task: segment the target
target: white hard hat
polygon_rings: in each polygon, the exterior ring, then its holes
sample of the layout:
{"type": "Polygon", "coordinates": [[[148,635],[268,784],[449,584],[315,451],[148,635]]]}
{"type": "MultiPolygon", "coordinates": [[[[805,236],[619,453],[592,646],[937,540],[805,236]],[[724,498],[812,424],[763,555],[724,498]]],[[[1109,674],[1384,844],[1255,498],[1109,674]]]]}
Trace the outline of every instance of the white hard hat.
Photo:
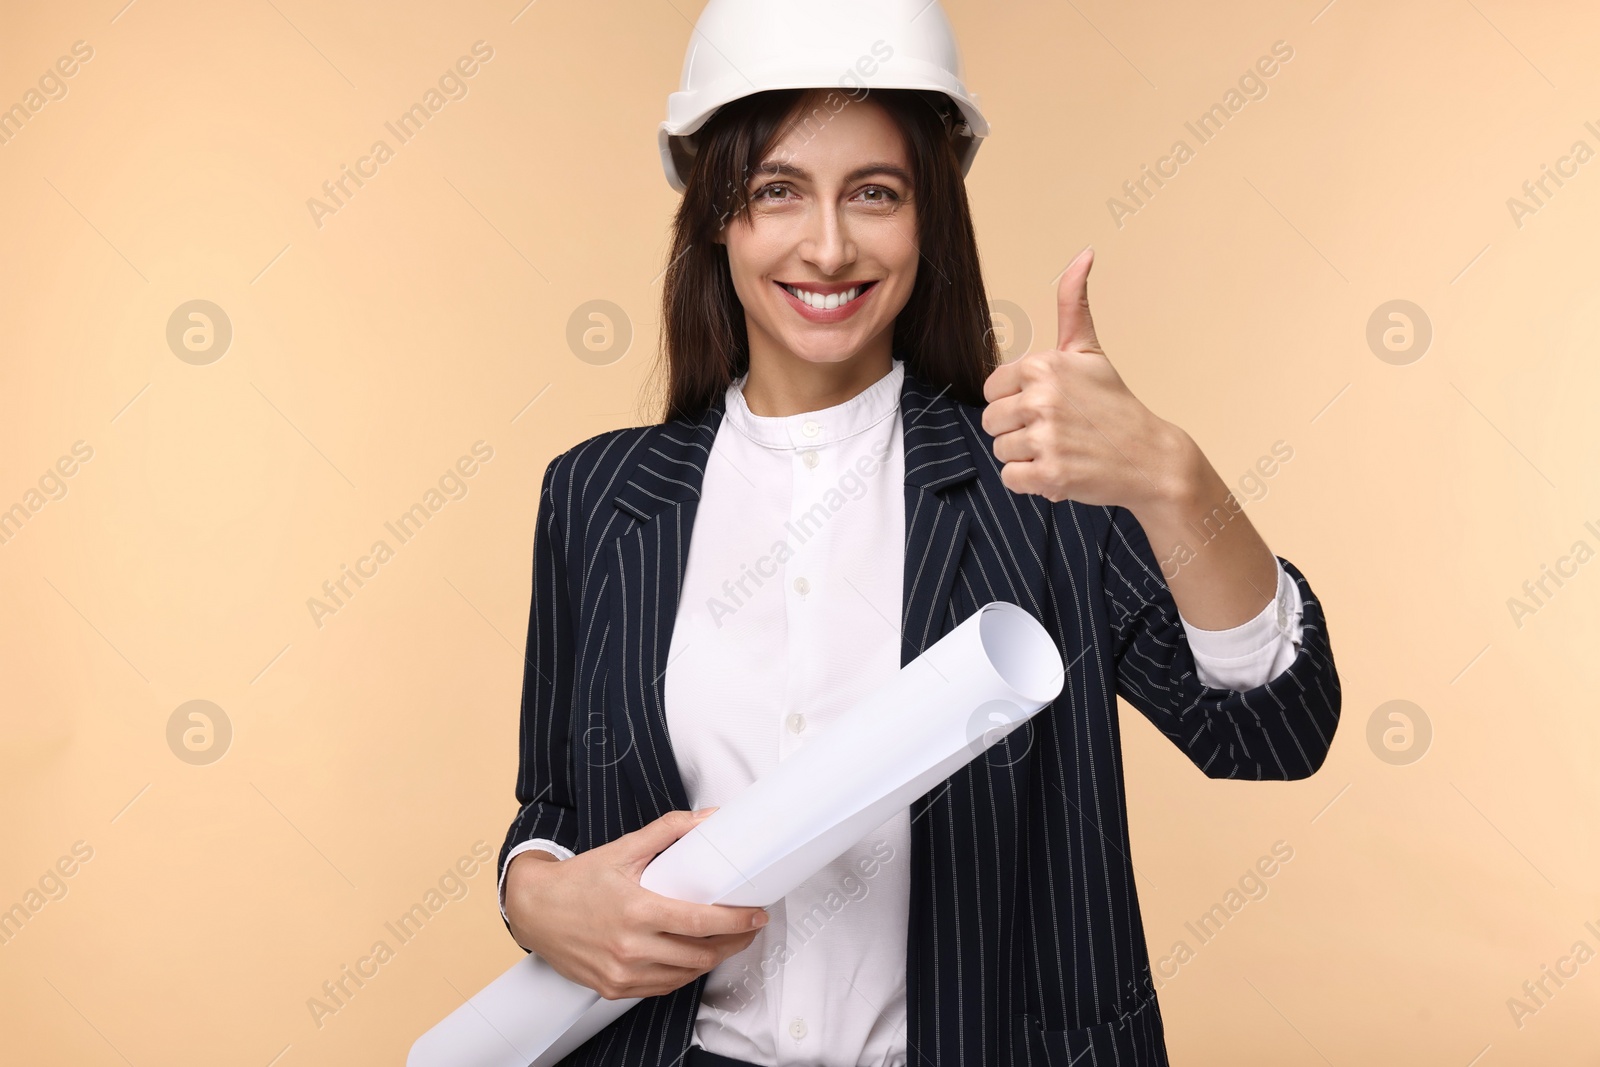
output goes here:
{"type": "Polygon", "coordinates": [[[964,176],[989,128],[979,108],[978,97],[964,85],[961,59],[948,18],[936,0],[709,0],[697,20],[682,67],[680,90],[668,95],[668,117],[659,127],[658,142],[666,178],[680,193],[687,187],[683,175],[696,150],[692,136],[723,104],[767,89],[835,87],[853,96],[863,90],[887,88],[936,90],[953,100],[965,122],[956,128],[958,158],[964,176]]]}

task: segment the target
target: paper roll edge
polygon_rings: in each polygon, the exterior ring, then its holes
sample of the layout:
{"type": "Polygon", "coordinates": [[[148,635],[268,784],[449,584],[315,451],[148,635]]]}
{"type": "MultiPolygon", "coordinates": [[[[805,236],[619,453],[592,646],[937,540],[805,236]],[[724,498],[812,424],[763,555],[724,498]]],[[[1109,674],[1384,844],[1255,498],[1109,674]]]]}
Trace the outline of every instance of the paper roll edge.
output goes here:
{"type": "Polygon", "coordinates": [[[1065,670],[1060,651],[1051,635],[1033,615],[1017,604],[996,600],[981,606],[976,613],[979,645],[990,666],[1002,682],[1024,699],[1044,705],[1056,699],[1064,687],[1065,670]]]}

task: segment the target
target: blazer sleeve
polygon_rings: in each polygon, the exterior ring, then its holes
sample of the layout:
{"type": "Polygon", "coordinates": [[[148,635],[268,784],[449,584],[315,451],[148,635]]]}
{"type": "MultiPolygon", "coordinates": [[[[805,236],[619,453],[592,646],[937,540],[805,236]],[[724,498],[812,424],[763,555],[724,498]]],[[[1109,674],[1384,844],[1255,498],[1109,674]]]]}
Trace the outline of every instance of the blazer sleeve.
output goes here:
{"type": "Polygon", "coordinates": [[[1308,777],[1323,764],[1340,718],[1341,691],[1322,608],[1302,573],[1288,559],[1276,558],[1297,586],[1302,603],[1302,642],[1289,668],[1265,683],[1242,691],[1203,685],[1175,601],[1140,523],[1125,507],[1110,507],[1111,520],[1102,552],[1102,583],[1111,630],[1117,692],[1142,713],[1210,778],[1292,780],[1308,777]]]}
{"type": "Polygon", "coordinates": [[[509,828],[498,861],[501,882],[515,846],[533,839],[550,839],[574,853],[578,850],[573,766],[571,755],[571,708],[575,662],[571,605],[567,577],[565,536],[555,506],[556,486],[563,457],[558,457],[546,468],[541,489],[534,537],[532,589],[521,698],[519,738],[519,765],[514,791],[520,807],[509,828]]]}

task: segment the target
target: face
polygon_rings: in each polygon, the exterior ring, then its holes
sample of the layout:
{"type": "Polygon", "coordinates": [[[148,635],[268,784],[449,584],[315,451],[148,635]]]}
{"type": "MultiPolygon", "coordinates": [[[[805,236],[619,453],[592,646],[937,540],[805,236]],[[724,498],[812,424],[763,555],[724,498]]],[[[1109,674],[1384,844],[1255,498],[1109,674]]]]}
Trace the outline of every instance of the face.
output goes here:
{"type": "Polygon", "coordinates": [[[918,267],[918,233],[909,159],[901,132],[889,114],[869,97],[834,112],[826,106],[800,112],[811,117],[786,130],[755,171],[747,187],[752,198],[749,219],[733,219],[716,238],[727,245],[732,282],[744,308],[753,364],[771,359],[840,364],[865,353],[890,358],[893,321],[909,300],[918,267]]]}

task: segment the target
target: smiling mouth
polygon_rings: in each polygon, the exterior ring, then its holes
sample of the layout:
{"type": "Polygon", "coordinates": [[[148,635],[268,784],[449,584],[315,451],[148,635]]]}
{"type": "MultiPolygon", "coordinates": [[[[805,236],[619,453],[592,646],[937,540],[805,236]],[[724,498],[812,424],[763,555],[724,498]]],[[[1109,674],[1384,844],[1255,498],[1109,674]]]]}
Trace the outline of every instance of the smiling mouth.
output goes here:
{"type": "Polygon", "coordinates": [[[841,292],[822,293],[781,282],[776,283],[801,302],[818,311],[832,310],[849,304],[858,299],[877,284],[877,279],[855,285],[841,292]]]}

